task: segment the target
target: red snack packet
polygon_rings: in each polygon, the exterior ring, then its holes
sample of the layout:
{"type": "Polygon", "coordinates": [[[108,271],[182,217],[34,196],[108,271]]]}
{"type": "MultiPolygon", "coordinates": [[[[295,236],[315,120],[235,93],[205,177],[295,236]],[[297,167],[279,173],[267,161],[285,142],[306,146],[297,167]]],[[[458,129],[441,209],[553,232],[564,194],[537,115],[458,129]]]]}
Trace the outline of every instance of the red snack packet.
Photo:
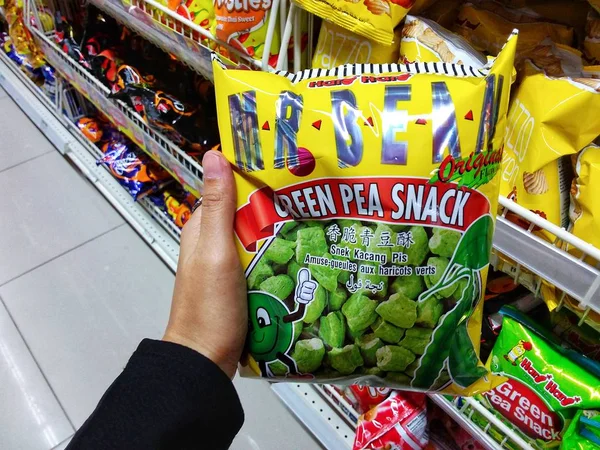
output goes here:
{"type": "Polygon", "coordinates": [[[424,394],[394,391],[388,398],[365,414],[360,417],[354,442],[353,450],[386,450],[390,449],[399,450],[420,450],[426,448],[428,443],[427,424],[426,399],[424,394]]]}
{"type": "Polygon", "coordinates": [[[386,388],[352,385],[345,389],[344,394],[360,415],[368,411],[388,398],[392,391],[390,388],[386,388]]]}

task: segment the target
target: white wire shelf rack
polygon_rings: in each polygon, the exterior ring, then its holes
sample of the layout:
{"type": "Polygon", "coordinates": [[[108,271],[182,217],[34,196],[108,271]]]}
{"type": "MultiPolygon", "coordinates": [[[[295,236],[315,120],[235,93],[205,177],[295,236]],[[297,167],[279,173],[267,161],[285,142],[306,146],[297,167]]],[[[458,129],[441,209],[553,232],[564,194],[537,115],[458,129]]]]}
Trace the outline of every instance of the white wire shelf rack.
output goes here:
{"type": "Polygon", "coordinates": [[[32,26],[31,31],[48,62],[55,68],[58,73],[85,97],[100,111],[104,113],[117,129],[123,133],[164,168],[185,188],[197,197],[201,196],[203,172],[199,163],[163,135],[149,127],[141,116],[120,100],[109,98],[110,90],[65,53],[47,36],[32,26]]]}
{"type": "Polygon", "coordinates": [[[496,267],[512,275],[516,284],[527,278],[527,283],[523,283],[539,296],[542,283],[546,282],[558,289],[559,307],[563,305],[567,295],[577,301],[582,324],[590,310],[600,314],[600,270],[587,262],[590,258],[600,262],[600,250],[590,244],[506,198],[500,197],[501,212],[497,218],[493,244],[496,252],[509,258],[509,263],[504,257],[497,258],[496,267]],[[534,234],[534,230],[544,229],[556,237],[554,241],[550,242],[534,234]],[[508,213],[513,217],[518,216],[528,227],[524,228],[508,218],[508,213]],[[565,245],[579,250],[580,256],[576,256],[564,250],[565,245]]]}
{"type": "MultiPolygon", "coordinates": [[[[99,150],[80,134],[79,130],[62,114],[63,106],[59,99],[55,105],[45,95],[4,53],[0,52],[0,84],[28,116],[53,144],[58,151],[73,162],[73,163],[149,245],[170,268],[175,272],[179,251],[179,240],[175,238],[170,230],[165,228],[155,221],[154,215],[148,208],[156,210],[154,206],[136,202],[131,197],[110,174],[103,166],[97,166],[95,153],[99,150]]],[[[58,80],[57,92],[62,92],[60,85],[62,81],[58,80]]],[[[58,99],[65,96],[57,95],[58,99]]]]}
{"type": "MultiPolygon", "coordinates": [[[[158,1],[152,0],[90,0],[91,3],[130,29],[170,54],[211,81],[213,77],[211,58],[212,49],[225,48],[236,62],[223,58],[226,64],[233,67],[260,70],[281,69],[285,67],[288,61],[287,51],[291,37],[302,35],[301,20],[307,20],[308,32],[312,36],[312,18],[285,0],[273,0],[263,54],[260,60],[253,58],[228,44],[219,40],[208,30],[185,18],[158,1]],[[278,55],[274,63],[270,54],[271,44],[277,25],[282,38],[278,55]]],[[[293,71],[302,70],[301,39],[293,39],[293,71]]],[[[310,55],[304,60],[310,60],[310,55]]]]}

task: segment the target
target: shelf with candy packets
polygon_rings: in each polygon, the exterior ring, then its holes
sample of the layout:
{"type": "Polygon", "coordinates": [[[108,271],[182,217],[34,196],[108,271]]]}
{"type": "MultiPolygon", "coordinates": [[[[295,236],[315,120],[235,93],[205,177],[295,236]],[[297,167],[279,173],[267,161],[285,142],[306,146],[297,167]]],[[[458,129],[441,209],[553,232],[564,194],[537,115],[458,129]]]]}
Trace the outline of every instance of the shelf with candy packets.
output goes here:
{"type": "Polygon", "coordinates": [[[592,312],[596,314],[600,313],[600,271],[595,265],[600,259],[600,250],[586,242],[529,210],[504,197],[499,197],[501,211],[497,218],[493,244],[497,255],[492,261],[496,268],[513,276],[516,283],[521,283],[537,295],[542,295],[550,308],[567,306],[580,316],[581,324],[592,312]],[[553,243],[547,239],[548,234],[555,236],[553,243]]]}
{"type": "Polygon", "coordinates": [[[119,99],[109,98],[110,90],[58,47],[56,43],[49,37],[50,32],[45,34],[35,27],[31,27],[30,30],[49,63],[55,68],[57,72],[98,109],[107,116],[114,126],[170,173],[186,190],[199,197],[202,190],[202,169],[199,163],[163,135],[150,127],[139,114],[119,99]]]}
{"type": "Polygon", "coordinates": [[[57,75],[55,95],[48,96],[48,90],[44,90],[27,77],[20,67],[3,52],[0,52],[0,86],[18,103],[20,107],[52,143],[60,153],[70,160],[141,236],[171,269],[175,272],[179,251],[179,229],[164,218],[164,214],[157,205],[151,202],[149,198],[143,198],[135,201],[132,197],[103,165],[97,165],[100,150],[83,136],[73,121],[76,115],[82,114],[86,109],[79,98],[73,92],[73,88],[57,75]]]}
{"type": "Polygon", "coordinates": [[[151,0],[90,0],[94,5],[123,24],[168,53],[173,54],[176,58],[208,79],[213,80],[211,57],[212,50],[208,47],[222,46],[239,62],[236,63],[222,56],[224,63],[231,67],[254,69],[260,70],[263,66],[263,62],[248,56],[223,42],[217,40],[212,33],[180,15],[158,2],[151,0]]]}

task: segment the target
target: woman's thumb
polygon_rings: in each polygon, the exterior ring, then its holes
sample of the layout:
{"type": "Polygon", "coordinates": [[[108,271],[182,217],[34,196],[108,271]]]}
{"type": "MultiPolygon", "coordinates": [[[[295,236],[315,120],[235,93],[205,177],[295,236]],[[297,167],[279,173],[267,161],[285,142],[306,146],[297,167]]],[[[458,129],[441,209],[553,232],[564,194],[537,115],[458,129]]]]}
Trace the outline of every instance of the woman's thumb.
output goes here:
{"type": "Polygon", "coordinates": [[[228,162],[218,151],[208,151],[203,158],[204,186],[202,197],[200,239],[205,239],[209,242],[217,242],[221,243],[232,235],[234,217],[236,206],[236,193],[232,170],[228,162]]]}

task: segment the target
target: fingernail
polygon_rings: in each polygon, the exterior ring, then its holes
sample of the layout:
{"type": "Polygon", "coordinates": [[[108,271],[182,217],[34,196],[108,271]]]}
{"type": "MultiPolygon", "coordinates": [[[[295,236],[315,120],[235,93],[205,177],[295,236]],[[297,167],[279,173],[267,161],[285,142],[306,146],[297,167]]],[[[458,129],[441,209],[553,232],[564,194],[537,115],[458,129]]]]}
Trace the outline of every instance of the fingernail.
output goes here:
{"type": "Polygon", "coordinates": [[[208,151],[210,152],[206,153],[203,159],[204,178],[222,178],[225,166],[223,162],[221,157],[213,151],[208,151]]]}

